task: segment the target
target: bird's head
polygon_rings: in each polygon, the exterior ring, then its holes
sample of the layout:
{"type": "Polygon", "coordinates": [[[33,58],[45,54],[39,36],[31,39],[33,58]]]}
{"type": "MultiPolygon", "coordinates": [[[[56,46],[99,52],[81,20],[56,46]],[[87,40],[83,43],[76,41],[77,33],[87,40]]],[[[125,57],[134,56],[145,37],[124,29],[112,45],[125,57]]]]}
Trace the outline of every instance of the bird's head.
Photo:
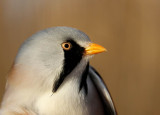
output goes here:
{"type": "MultiPolygon", "coordinates": [[[[14,66],[16,66],[17,70],[21,69],[21,70],[26,72],[27,74],[32,73],[32,80],[34,81],[35,77],[40,79],[44,81],[47,79],[47,85],[52,84],[53,86],[53,81],[58,81],[61,76],[61,81],[55,90],[56,91],[59,87],[59,86],[63,81],[66,77],[68,75],[74,70],[78,67],[77,66],[81,64],[81,66],[79,70],[82,71],[85,67],[87,64],[90,57],[94,54],[102,52],[107,50],[105,48],[99,45],[92,43],[89,38],[86,34],[76,29],[68,27],[53,27],[55,28],[50,28],[39,32],[35,34],[25,41],[21,47],[16,58],[14,66]]],[[[27,77],[30,75],[24,75],[27,77]]]]}

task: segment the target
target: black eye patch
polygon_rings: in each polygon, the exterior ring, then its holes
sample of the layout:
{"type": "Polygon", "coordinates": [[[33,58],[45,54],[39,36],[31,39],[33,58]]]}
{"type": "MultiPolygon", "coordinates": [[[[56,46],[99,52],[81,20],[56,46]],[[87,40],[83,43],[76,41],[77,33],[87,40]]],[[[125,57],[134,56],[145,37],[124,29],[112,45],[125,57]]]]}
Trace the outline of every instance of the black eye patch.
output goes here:
{"type": "Polygon", "coordinates": [[[66,41],[64,42],[68,42],[73,46],[69,49],[71,50],[64,50],[63,48],[64,54],[64,58],[63,65],[64,65],[61,73],[59,77],[55,82],[53,85],[53,89],[52,92],[56,92],[57,90],[63,82],[67,75],[69,75],[72,71],[77,65],[81,60],[85,49],[86,48],[82,47],[76,43],[76,42],[71,39],[69,39],[66,41]]]}

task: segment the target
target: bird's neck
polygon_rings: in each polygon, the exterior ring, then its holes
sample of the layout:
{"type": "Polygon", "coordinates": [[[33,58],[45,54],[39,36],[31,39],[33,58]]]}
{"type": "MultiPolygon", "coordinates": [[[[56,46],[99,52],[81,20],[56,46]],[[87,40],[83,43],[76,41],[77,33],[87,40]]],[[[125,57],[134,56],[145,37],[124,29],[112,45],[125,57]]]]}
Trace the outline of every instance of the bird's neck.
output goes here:
{"type": "MultiPolygon", "coordinates": [[[[87,83],[86,83],[88,72],[89,65],[88,61],[82,59],[80,62],[73,70],[66,78],[62,84],[59,88],[58,90],[62,90],[65,89],[65,91],[68,86],[68,90],[70,90],[74,89],[74,91],[78,93],[82,91],[80,90],[83,90],[84,88],[86,94],[87,92],[87,83]]],[[[52,93],[57,93],[55,92],[54,92],[52,93]]]]}
{"type": "MultiPolygon", "coordinates": [[[[15,64],[12,68],[10,72],[9,71],[8,80],[8,85],[11,85],[11,87],[16,87],[18,90],[18,88],[23,89],[31,89],[43,90],[42,92],[46,90],[51,90],[52,92],[53,85],[56,78],[58,77],[56,73],[60,72],[58,68],[51,71],[51,70],[42,71],[38,69],[43,69],[41,68],[33,68],[27,65],[15,64]]],[[[69,84],[74,87],[77,87],[77,91],[79,91],[85,87],[86,89],[87,67],[88,69],[87,63],[88,65],[88,60],[84,59],[82,59],[79,63],[66,78],[60,87],[59,91],[60,90],[64,88],[65,88],[65,84],[69,85],[69,84]]]]}

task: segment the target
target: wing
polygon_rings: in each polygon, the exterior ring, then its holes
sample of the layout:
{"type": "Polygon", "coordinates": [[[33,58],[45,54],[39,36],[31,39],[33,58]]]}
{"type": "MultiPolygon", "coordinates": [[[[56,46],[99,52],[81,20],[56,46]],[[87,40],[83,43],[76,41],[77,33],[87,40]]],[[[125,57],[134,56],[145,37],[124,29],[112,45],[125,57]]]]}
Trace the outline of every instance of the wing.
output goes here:
{"type": "Polygon", "coordinates": [[[101,98],[104,105],[105,113],[105,115],[117,115],[116,110],[114,106],[114,104],[111,97],[109,92],[104,82],[101,77],[98,73],[94,68],[90,66],[89,69],[89,75],[95,86],[96,87],[99,94],[101,98]]]}

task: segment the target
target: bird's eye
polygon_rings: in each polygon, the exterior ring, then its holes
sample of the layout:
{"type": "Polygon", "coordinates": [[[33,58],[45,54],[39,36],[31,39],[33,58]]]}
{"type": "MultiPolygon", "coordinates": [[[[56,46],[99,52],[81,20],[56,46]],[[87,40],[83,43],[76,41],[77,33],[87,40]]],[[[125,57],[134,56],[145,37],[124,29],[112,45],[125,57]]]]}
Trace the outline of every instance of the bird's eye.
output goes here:
{"type": "Polygon", "coordinates": [[[72,46],[70,42],[65,42],[63,43],[62,44],[62,48],[65,50],[70,50],[72,46]]]}

